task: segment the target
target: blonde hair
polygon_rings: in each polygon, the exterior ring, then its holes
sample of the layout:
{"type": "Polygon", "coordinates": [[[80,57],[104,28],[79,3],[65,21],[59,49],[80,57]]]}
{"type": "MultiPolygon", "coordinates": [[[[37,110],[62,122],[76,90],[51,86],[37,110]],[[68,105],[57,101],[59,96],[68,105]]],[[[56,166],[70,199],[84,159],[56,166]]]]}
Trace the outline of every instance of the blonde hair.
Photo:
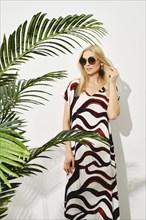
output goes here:
{"type": "MultiPolygon", "coordinates": [[[[85,51],[92,51],[97,57],[101,63],[102,65],[103,71],[104,69],[104,74],[103,78],[108,85],[109,79],[108,75],[109,67],[110,66],[111,66],[109,62],[105,56],[103,50],[97,45],[91,45],[89,46],[83,50],[79,58],[80,61],[80,59],[83,55],[85,51]]],[[[81,62],[78,62],[79,67],[81,75],[79,79],[79,84],[77,89],[77,93],[76,93],[78,97],[81,93],[82,93],[86,85],[88,80],[88,76],[85,71],[84,67],[79,63],[81,62]]]]}

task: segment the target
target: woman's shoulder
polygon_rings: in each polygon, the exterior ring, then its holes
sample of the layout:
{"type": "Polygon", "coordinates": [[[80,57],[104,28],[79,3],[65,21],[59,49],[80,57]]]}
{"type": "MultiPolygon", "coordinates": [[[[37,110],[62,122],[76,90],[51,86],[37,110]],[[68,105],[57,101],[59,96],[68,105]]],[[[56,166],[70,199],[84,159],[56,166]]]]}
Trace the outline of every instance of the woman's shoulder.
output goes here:
{"type": "Polygon", "coordinates": [[[76,89],[79,83],[79,78],[78,78],[71,80],[69,84],[70,90],[72,90],[76,89]]]}

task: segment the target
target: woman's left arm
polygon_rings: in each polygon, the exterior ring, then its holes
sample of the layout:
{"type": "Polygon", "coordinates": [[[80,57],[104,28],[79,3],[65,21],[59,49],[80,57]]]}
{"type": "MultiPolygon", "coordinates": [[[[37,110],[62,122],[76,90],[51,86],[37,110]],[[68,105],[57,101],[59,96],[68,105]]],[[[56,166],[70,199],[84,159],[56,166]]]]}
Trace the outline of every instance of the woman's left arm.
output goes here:
{"type": "Polygon", "coordinates": [[[117,88],[116,83],[119,76],[118,70],[113,67],[108,67],[110,68],[110,72],[109,87],[109,102],[107,110],[107,113],[110,120],[114,120],[115,119],[119,116],[120,112],[120,108],[118,99],[117,88]]]}

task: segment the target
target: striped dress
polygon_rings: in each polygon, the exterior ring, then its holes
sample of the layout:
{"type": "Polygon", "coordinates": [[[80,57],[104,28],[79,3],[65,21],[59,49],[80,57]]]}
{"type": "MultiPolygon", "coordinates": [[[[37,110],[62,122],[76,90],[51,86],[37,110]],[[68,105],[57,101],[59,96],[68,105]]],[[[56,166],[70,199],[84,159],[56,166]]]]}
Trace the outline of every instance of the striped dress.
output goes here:
{"type": "Polygon", "coordinates": [[[85,146],[80,143],[75,143],[75,146],[72,146],[72,150],[75,158],[75,168],[72,174],[67,175],[67,182],[65,190],[65,210],[64,214],[66,219],[81,220],[86,220],[90,219],[95,220],[119,220],[119,206],[117,186],[116,173],[116,167],[114,149],[112,138],[111,130],[107,113],[108,102],[109,100],[106,94],[106,90],[104,86],[98,91],[94,95],[89,95],[85,90],[79,97],[75,96],[75,92],[78,85],[78,80],[71,81],[66,90],[64,95],[64,99],[69,103],[70,107],[70,117],[71,129],[79,129],[87,131],[93,131],[109,139],[110,143],[110,146],[94,140],[94,142],[89,146],[85,146]]]}

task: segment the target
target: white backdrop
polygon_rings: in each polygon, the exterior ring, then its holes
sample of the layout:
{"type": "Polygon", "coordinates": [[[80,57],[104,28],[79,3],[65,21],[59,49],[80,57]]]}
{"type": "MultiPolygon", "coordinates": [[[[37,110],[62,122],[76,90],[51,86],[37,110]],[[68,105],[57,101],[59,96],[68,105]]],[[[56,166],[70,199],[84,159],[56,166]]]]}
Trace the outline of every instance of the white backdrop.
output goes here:
{"type": "MultiPolygon", "coordinates": [[[[34,14],[40,12],[47,13],[46,17],[50,18],[69,15],[70,14],[93,14],[95,18],[104,24],[104,28],[108,30],[109,34],[102,41],[102,47],[106,55],[119,70],[120,76],[118,83],[120,92],[121,115],[116,121],[112,121],[112,125],[117,159],[118,177],[118,182],[120,197],[121,219],[130,220],[142,220],[146,219],[144,212],[145,204],[145,140],[145,38],[145,22],[144,18],[145,14],[145,1],[134,1],[129,1],[1,1],[1,40],[4,33],[8,36],[11,33],[23,22],[30,19],[34,14]]],[[[49,170],[35,177],[27,177],[22,180],[22,184],[9,207],[9,213],[5,220],[20,219],[47,220],[63,219],[63,201],[65,181],[65,175],[63,168],[64,148],[60,148],[48,153],[54,159],[41,161],[49,170]]],[[[20,78],[31,78],[39,76],[51,71],[66,69],[68,72],[68,78],[57,81],[49,91],[53,92],[53,97],[50,97],[50,101],[44,106],[39,106],[24,115],[28,122],[26,137],[30,140],[29,145],[32,147],[40,146],[46,142],[55,135],[62,130],[62,118],[64,101],[62,97],[64,91],[68,83],[79,75],[79,71],[76,64],[82,48],[77,48],[72,54],[62,55],[59,57],[38,57],[21,66],[20,74],[20,78]]]]}

